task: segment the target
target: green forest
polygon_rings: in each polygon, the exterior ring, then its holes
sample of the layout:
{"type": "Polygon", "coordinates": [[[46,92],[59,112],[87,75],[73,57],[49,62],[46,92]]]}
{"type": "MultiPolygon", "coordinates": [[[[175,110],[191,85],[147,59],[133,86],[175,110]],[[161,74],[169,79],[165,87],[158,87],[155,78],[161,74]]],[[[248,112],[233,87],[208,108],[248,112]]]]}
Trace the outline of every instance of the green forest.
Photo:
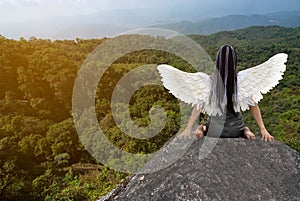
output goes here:
{"type": "MultiPolygon", "coordinates": [[[[35,38],[14,40],[0,36],[0,169],[0,200],[95,200],[106,194],[129,175],[106,167],[92,157],[82,144],[77,134],[72,117],[72,92],[77,73],[87,56],[99,45],[110,39],[106,38],[97,39],[53,40],[35,38]]],[[[209,35],[189,35],[189,37],[198,43],[214,58],[219,47],[224,44],[232,44],[236,50],[238,57],[238,69],[242,70],[260,64],[277,53],[283,52],[288,54],[287,69],[280,83],[266,95],[259,103],[263,119],[266,127],[275,140],[283,142],[299,152],[300,148],[300,126],[299,119],[300,113],[299,106],[300,98],[299,81],[300,53],[300,27],[294,28],[285,28],[277,26],[269,26],[263,27],[257,26],[234,31],[227,31],[209,35]]],[[[98,87],[102,94],[98,93],[95,101],[98,122],[111,142],[124,151],[141,154],[155,152],[169,139],[177,133],[180,126],[180,116],[178,110],[178,100],[162,87],[152,85],[146,86],[135,92],[130,102],[130,117],[140,126],[147,126],[149,122],[149,109],[155,104],[161,105],[167,113],[166,125],[159,135],[146,140],[136,139],[124,135],[117,127],[112,116],[110,105],[112,92],[119,79],[138,65],[166,63],[184,70],[189,71],[190,67],[188,63],[177,57],[166,52],[151,50],[140,50],[124,56],[114,62],[106,71],[100,81],[98,87]]],[[[247,111],[243,113],[246,125],[260,138],[259,130],[251,114],[247,111]]]]}

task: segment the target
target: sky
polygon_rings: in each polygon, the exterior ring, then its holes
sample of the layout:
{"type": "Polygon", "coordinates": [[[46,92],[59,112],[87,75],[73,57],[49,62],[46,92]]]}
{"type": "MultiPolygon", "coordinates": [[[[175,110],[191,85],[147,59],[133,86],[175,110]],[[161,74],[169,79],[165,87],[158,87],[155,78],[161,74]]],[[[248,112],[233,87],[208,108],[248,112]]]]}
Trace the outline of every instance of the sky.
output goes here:
{"type": "MultiPolygon", "coordinates": [[[[108,30],[107,23],[115,33],[125,29],[121,26],[134,27],[143,27],[159,24],[164,24],[186,20],[195,22],[207,18],[225,16],[231,14],[242,14],[246,15],[255,14],[263,14],[281,11],[289,11],[300,10],[300,0],[224,0],[0,0],[0,35],[10,38],[14,38],[18,39],[22,36],[28,37],[34,35],[40,37],[54,37],[53,35],[64,33],[66,28],[70,30],[74,29],[74,33],[79,30],[84,30],[88,24],[97,24],[101,30],[108,30]]],[[[90,27],[88,32],[92,31],[90,27]]]]}
{"type": "Polygon", "coordinates": [[[283,1],[269,0],[97,0],[21,0],[0,0],[0,18],[2,22],[23,21],[28,20],[45,19],[57,16],[69,16],[79,14],[91,14],[102,10],[123,9],[155,8],[169,8],[177,6],[190,6],[197,9],[205,15],[212,13],[213,16],[207,16],[212,18],[220,13],[220,17],[227,14],[255,14],[272,12],[286,10],[295,10],[300,9],[300,0],[287,0],[283,1]]]}

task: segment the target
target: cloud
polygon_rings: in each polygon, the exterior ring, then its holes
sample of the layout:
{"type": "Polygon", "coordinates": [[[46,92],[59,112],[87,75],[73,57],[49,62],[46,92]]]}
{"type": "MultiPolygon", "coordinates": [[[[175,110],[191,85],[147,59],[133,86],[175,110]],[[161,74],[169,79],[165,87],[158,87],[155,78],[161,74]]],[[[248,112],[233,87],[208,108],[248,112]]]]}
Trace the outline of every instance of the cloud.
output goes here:
{"type": "Polygon", "coordinates": [[[0,6],[1,4],[3,5],[20,6],[30,6],[34,5],[49,4],[70,4],[79,3],[88,2],[85,0],[50,0],[52,1],[48,0],[0,0],[0,6]]]}
{"type": "Polygon", "coordinates": [[[40,0],[0,0],[0,4],[16,6],[23,6],[32,5],[36,5],[42,1],[40,0]]]}

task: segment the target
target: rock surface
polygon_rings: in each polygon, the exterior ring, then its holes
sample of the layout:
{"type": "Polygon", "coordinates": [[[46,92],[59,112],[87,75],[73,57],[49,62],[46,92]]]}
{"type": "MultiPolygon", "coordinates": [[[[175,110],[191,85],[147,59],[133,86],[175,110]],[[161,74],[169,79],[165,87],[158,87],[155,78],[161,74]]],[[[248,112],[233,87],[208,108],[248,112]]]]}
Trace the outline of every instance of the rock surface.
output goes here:
{"type": "Polygon", "coordinates": [[[136,174],[126,180],[109,194],[100,199],[102,201],[106,200],[153,201],[183,200],[187,201],[198,200],[208,201],[217,200],[261,200],[265,201],[274,200],[300,200],[300,154],[283,143],[279,142],[265,142],[260,139],[250,140],[239,138],[221,138],[210,154],[205,159],[199,159],[199,149],[203,142],[204,138],[193,142],[189,149],[178,161],[166,168],[159,171],[147,174],[136,174]]]}

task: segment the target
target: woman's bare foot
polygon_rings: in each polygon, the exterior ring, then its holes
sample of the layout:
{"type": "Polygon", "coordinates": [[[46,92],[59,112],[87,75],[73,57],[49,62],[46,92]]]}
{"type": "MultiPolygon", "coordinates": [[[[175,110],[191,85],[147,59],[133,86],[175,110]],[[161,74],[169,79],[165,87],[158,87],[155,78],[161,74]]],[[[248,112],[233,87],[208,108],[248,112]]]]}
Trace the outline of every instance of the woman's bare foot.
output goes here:
{"type": "Polygon", "coordinates": [[[199,125],[194,134],[195,138],[200,138],[204,136],[204,132],[206,131],[206,126],[201,124],[200,127],[199,125]]]}
{"type": "Polygon", "coordinates": [[[244,133],[247,139],[255,139],[256,137],[254,133],[252,133],[248,127],[245,127],[244,129],[244,133]]]}

